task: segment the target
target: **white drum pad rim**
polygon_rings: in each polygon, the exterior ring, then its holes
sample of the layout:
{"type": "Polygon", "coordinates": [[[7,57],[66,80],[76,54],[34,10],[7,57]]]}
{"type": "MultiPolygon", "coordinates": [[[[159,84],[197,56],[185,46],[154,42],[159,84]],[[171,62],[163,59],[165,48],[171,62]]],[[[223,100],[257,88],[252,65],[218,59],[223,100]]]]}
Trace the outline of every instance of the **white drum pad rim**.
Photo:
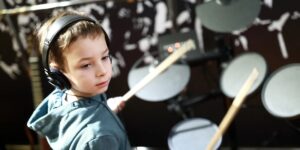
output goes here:
{"type": "MultiPolygon", "coordinates": [[[[267,78],[262,90],[261,99],[262,97],[262,103],[266,110],[272,115],[276,117],[283,118],[292,118],[297,116],[300,115],[300,106],[299,109],[295,108],[297,104],[295,105],[291,104],[288,106],[294,107],[293,111],[291,108],[284,107],[285,104],[288,104],[286,100],[287,99],[282,99],[282,101],[280,101],[280,104],[275,105],[273,96],[273,103],[267,95],[273,94],[279,94],[284,92],[285,97],[297,94],[300,95],[300,87],[298,89],[297,88],[293,89],[295,90],[294,92],[290,93],[291,91],[285,91],[289,89],[289,87],[287,87],[283,84],[280,84],[280,88],[276,90],[280,92],[274,92],[270,93],[270,89],[271,90],[275,88],[272,88],[272,84],[278,82],[278,78],[280,79],[282,75],[288,74],[290,78],[292,76],[297,79],[297,74],[293,74],[288,72],[292,69],[299,69],[299,73],[300,71],[300,63],[293,63],[281,67],[276,70],[267,78]],[[299,90],[299,92],[295,91],[299,90]]],[[[299,74],[298,80],[295,80],[289,82],[292,83],[292,84],[300,86],[300,76],[299,74]]],[[[298,98],[298,105],[300,102],[300,96],[298,98]]],[[[274,96],[276,99],[281,96],[276,95],[279,97],[274,96]]],[[[296,99],[292,99],[297,102],[297,97],[296,99]]]]}
{"type": "Polygon", "coordinates": [[[220,82],[220,86],[222,91],[226,96],[230,98],[234,98],[238,93],[240,89],[244,83],[254,67],[258,70],[259,74],[258,77],[249,92],[248,95],[252,94],[257,89],[261,86],[262,82],[264,82],[267,71],[268,71],[267,64],[263,56],[256,52],[244,52],[234,58],[230,61],[228,65],[222,72],[220,82]],[[255,61],[251,59],[252,63],[249,60],[249,58],[255,58],[255,61]],[[253,66],[256,64],[257,65],[258,63],[258,66],[253,66]],[[242,63],[248,63],[246,64],[240,64],[242,63]]]}

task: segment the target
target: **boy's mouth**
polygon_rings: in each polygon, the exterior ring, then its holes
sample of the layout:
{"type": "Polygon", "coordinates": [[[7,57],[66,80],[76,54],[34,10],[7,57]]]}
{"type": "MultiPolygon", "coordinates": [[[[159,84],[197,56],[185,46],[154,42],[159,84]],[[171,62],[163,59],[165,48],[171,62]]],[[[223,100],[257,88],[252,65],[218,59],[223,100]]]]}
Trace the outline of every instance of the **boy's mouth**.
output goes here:
{"type": "Polygon", "coordinates": [[[97,84],[96,85],[96,86],[101,87],[107,86],[108,82],[109,81],[103,81],[105,82],[101,82],[97,84]]]}

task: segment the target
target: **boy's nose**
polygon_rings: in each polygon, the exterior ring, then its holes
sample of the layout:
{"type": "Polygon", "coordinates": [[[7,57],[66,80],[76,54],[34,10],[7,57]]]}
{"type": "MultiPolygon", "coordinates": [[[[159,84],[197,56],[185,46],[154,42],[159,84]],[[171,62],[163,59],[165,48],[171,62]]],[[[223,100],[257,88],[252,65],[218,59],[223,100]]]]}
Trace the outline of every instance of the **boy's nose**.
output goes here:
{"type": "Polygon", "coordinates": [[[99,77],[105,75],[106,71],[106,70],[103,64],[102,63],[98,63],[98,64],[96,68],[96,76],[99,77]]]}

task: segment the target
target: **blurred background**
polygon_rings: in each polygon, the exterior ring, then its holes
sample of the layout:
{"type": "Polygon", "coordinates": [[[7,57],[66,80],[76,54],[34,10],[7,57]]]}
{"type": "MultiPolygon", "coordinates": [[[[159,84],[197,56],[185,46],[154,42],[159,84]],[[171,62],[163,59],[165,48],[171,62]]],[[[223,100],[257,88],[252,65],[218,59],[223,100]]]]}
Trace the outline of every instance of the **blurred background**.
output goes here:
{"type": "Polygon", "coordinates": [[[118,114],[125,125],[130,142],[135,147],[139,146],[166,149],[179,149],[183,146],[187,149],[195,148],[194,143],[201,145],[204,140],[208,142],[225,115],[238,91],[253,67],[257,67],[260,74],[258,78],[236,116],[218,144],[219,148],[237,149],[242,148],[300,148],[300,90],[300,46],[299,42],[300,28],[300,1],[294,0],[148,0],[72,0],[68,1],[58,0],[2,0],[0,4],[0,97],[1,101],[0,118],[0,149],[13,149],[12,147],[18,145],[32,146],[40,143],[36,134],[26,127],[26,122],[38,103],[54,89],[47,82],[43,73],[39,54],[33,45],[33,31],[46,19],[62,10],[76,10],[85,12],[100,22],[110,37],[111,43],[110,49],[113,56],[113,78],[107,93],[108,97],[122,96],[127,92],[152,69],[170,55],[169,47],[176,51],[175,44],[182,44],[190,38],[196,45],[196,49],[190,51],[183,57],[128,101],[124,110],[118,114]],[[208,124],[209,128],[200,128],[208,124]]]}

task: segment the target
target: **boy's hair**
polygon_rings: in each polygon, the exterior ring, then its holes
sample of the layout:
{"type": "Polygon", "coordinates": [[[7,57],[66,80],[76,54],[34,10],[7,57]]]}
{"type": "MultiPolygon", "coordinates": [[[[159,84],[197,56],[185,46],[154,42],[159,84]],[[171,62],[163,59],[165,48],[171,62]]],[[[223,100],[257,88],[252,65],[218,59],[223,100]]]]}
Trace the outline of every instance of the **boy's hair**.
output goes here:
{"type": "MultiPolygon", "coordinates": [[[[66,29],[60,32],[56,39],[52,42],[51,47],[49,47],[49,62],[53,62],[57,64],[58,70],[65,71],[65,63],[66,65],[65,53],[70,44],[76,40],[80,37],[84,37],[94,38],[101,35],[106,36],[107,36],[105,32],[99,24],[88,21],[83,20],[78,22],[77,22],[66,29]]],[[[40,27],[36,34],[37,40],[38,45],[37,45],[40,52],[43,53],[44,43],[46,37],[50,27],[54,21],[55,21],[59,18],[68,15],[74,15],[87,16],[82,13],[77,12],[73,11],[64,11],[66,12],[59,13],[48,20],[40,27]]],[[[107,38],[105,38],[107,45],[109,45],[109,42],[107,38]]]]}

